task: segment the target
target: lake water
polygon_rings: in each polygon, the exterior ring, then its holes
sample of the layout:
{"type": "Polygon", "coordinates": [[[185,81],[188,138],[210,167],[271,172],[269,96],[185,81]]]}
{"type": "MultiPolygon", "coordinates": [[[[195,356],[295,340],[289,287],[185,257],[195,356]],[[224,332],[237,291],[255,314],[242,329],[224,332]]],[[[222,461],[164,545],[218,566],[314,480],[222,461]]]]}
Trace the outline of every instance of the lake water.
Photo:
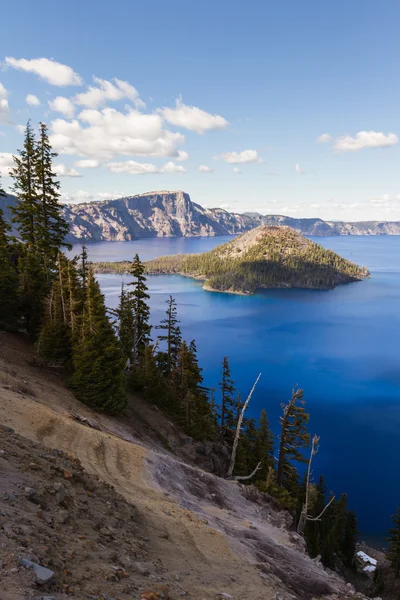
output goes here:
{"type": "MultiPolygon", "coordinates": [[[[314,461],[315,480],[322,472],[330,490],[348,493],[350,506],[357,511],[361,531],[367,536],[378,536],[387,533],[390,516],[400,504],[400,479],[398,469],[400,444],[400,236],[387,237],[338,237],[314,238],[317,242],[360,264],[367,266],[372,274],[371,279],[339,287],[331,291],[289,290],[269,290],[250,297],[203,291],[200,283],[178,276],[150,276],[148,280],[151,296],[152,323],[157,324],[163,316],[169,293],[176,298],[183,334],[189,340],[195,338],[206,386],[218,388],[221,357],[228,355],[236,386],[245,398],[259,371],[263,374],[249,409],[249,416],[257,416],[264,406],[267,410],[272,428],[277,434],[281,402],[289,399],[292,386],[298,384],[304,389],[310,418],[309,431],[321,437],[320,451],[314,461]]],[[[231,237],[212,238],[160,238],[118,243],[89,244],[89,257],[93,260],[130,260],[137,251],[143,260],[170,253],[207,251],[231,237]]],[[[129,280],[128,276],[100,275],[99,279],[109,307],[117,304],[122,279],[129,280]]]]}

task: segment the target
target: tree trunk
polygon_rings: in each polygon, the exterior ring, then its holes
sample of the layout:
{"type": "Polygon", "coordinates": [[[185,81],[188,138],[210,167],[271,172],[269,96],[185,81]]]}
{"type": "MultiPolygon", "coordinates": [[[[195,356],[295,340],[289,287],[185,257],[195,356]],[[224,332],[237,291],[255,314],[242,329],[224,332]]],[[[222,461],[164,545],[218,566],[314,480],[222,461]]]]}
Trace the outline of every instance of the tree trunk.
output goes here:
{"type": "Polygon", "coordinates": [[[261,372],[257,378],[243,406],[242,410],[238,419],[233,447],[231,455],[230,464],[227,474],[228,477],[231,477],[233,473],[235,464],[237,449],[240,436],[240,433],[244,415],[250,400],[258,382],[261,376],[261,372]]]}

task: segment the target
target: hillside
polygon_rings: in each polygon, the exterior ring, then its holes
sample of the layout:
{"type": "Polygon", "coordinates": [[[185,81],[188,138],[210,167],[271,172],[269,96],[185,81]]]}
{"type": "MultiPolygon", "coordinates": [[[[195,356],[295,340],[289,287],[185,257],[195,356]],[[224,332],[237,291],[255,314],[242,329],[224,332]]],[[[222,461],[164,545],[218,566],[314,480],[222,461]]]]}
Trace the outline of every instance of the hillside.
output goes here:
{"type": "MultiPolygon", "coordinates": [[[[260,226],[206,253],[195,255],[177,255],[162,257],[145,263],[147,272],[151,274],[175,273],[184,275],[205,281],[205,289],[241,293],[252,293],[261,288],[288,288],[329,289],[341,284],[358,281],[369,276],[368,270],[351,262],[307,239],[289,227],[278,227],[260,226]]],[[[97,272],[127,272],[129,263],[95,263],[94,267],[97,272]]]]}
{"type": "MultiPolygon", "coordinates": [[[[350,223],[342,222],[328,222],[317,218],[299,219],[278,215],[263,215],[256,213],[231,213],[219,208],[207,209],[191,201],[189,195],[181,191],[156,191],[108,201],[64,205],[64,215],[70,226],[69,242],[73,243],[81,241],[91,242],[110,241],[121,241],[149,237],[178,237],[226,235],[243,233],[260,225],[271,225],[288,226],[305,235],[325,236],[336,235],[400,235],[400,222],[383,222],[375,221],[350,223]]],[[[0,207],[4,210],[6,221],[11,222],[11,214],[7,206],[15,204],[15,197],[11,195],[0,199],[0,207]]]]}
{"type": "Polygon", "coordinates": [[[251,488],[218,478],[181,459],[178,452],[164,448],[149,435],[150,423],[158,431],[171,429],[167,419],[153,407],[148,407],[144,419],[122,420],[95,414],[77,401],[63,383],[62,372],[35,366],[31,350],[23,337],[1,333],[0,343],[0,424],[0,482],[3,493],[0,499],[2,546],[0,576],[1,600],[40,599],[46,596],[59,600],[68,596],[77,600],[100,599],[138,600],[145,591],[169,587],[167,598],[174,600],[185,597],[195,600],[295,600],[364,598],[337,575],[306,555],[302,540],[290,530],[291,515],[251,493],[251,488]],[[49,585],[37,586],[32,572],[19,565],[20,557],[28,558],[55,572],[49,585]],[[71,411],[87,419],[95,428],[71,418],[71,411]]]}

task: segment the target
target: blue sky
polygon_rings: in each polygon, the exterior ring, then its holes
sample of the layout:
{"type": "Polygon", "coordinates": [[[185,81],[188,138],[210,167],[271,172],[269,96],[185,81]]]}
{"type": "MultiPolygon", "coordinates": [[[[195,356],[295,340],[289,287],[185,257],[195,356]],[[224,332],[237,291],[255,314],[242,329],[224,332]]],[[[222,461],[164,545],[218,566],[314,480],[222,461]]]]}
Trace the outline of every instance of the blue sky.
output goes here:
{"type": "Polygon", "coordinates": [[[53,145],[59,153],[57,165],[65,201],[97,200],[161,189],[184,189],[200,204],[241,212],[246,210],[333,219],[400,219],[399,119],[400,89],[398,64],[400,5],[394,1],[359,0],[328,2],[205,0],[156,0],[144,2],[121,0],[111,4],[102,0],[37,1],[33,3],[22,0],[3,7],[0,47],[0,168],[6,188],[12,181],[6,176],[13,154],[22,142],[21,128],[30,117],[35,125],[41,119],[48,124],[53,145]]]}

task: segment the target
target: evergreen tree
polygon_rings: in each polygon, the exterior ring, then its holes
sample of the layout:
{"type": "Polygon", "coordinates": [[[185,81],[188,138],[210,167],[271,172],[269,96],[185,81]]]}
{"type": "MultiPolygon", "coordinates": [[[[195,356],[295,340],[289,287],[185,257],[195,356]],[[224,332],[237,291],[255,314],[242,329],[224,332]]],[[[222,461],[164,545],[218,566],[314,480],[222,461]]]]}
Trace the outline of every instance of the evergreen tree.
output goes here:
{"type": "Polygon", "coordinates": [[[28,251],[37,251],[38,233],[38,225],[40,217],[39,185],[36,164],[37,166],[38,151],[33,131],[29,121],[26,127],[23,150],[19,150],[19,156],[14,156],[14,168],[9,172],[14,181],[13,190],[17,197],[16,205],[12,208],[13,220],[16,224],[21,238],[26,244],[28,251]]]}
{"type": "Polygon", "coordinates": [[[357,521],[356,514],[352,511],[346,511],[344,524],[342,541],[341,546],[341,551],[343,558],[344,564],[349,568],[354,568],[355,560],[357,537],[358,532],[357,525],[357,521]]]}
{"type": "Polygon", "coordinates": [[[136,254],[130,268],[130,273],[133,277],[133,281],[128,284],[131,288],[129,292],[129,298],[132,304],[132,308],[134,316],[133,356],[133,361],[136,362],[138,361],[150,339],[151,326],[149,325],[150,311],[148,301],[150,297],[148,293],[148,288],[146,284],[145,269],[144,265],[140,260],[138,254],[136,254]]]}
{"type": "Polygon", "coordinates": [[[304,394],[303,390],[298,390],[294,389],[292,393],[291,399],[287,405],[282,405],[283,411],[283,415],[280,419],[281,427],[281,431],[276,484],[290,489],[297,485],[297,473],[291,461],[302,462],[307,462],[307,459],[302,455],[301,450],[309,446],[310,437],[306,430],[309,416],[305,411],[303,398],[304,394]]]}
{"type": "Polygon", "coordinates": [[[182,341],[181,332],[178,323],[180,322],[177,317],[177,309],[175,300],[171,295],[166,302],[168,306],[166,312],[166,318],[161,321],[160,325],[156,326],[155,329],[163,330],[167,333],[158,336],[158,340],[165,342],[167,349],[166,353],[159,353],[158,359],[166,375],[170,374],[177,363],[178,355],[182,341]]]}
{"type": "Polygon", "coordinates": [[[231,375],[228,359],[229,358],[224,356],[222,366],[222,375],[221,382],[219,383],[221,390],[221,419],[220,426],[223,437],[231,439],[232,435],[232,431],[235,426],[233,409],[234,405],[233,395],[235,391],[234,384],[231,375]]]}
{"type": "Polygon", "coordinates": [[[391,517],[391,521],[393,522],[394,526],[389,531],[389,547],[387,556],[391,564],[391,566],[394,571],[396,578],[398,578],[400,574],[400,508],[397,508],[396,514],[391,517]]]}
{"type": "Polygon", "coordinates": [[[257,474],[257,479],[267,480],[269,468],[274,466],[274,450],[273,435],[270,429],[266,410],[262,409],[256,435],[256,450],[255,448],[257,464],[260,462],[262,466],[260,470],[257,474]]]}
{"type": "Polygon", "coordinates": [[[118,323],[117,327],[121,348],[126,361],[133,362],[133,351],[135,340],[135,315],[134,317],[132,302],[130,296],[125,287],[124,282],[121,287],[120,301],[115,313],[118,319],[118,323]]]}
{"type": "MultiPolygon", "coordinates": [[[[7,232],[11,229],[4,219],[2,210],[0,208],[0,323],[4,326],[13,328],[16,326],[18,313],[18,276],[15,264],[13,264],[11,247],[7,232]]],[[[5,196],[5,192],[2,188],[0,177],[0,196],[5,196]]]]}
{"type": "Polygon", "coordinates": [[[25,245],[22,250],[18,261],[20,300],[20,312],[23,318],[26,330],[31,335],[36,337],[39,331],[43,314],[43,305],[44,299],[49,292],[49,286],[43,266],[42,256],[38,252],[29,250],[25,245]]]}
{"type": "Polygon", "coordinates": [[[80,263],[79,274],[81,278],[82,284],[83,293],[86,294],[86,288],[88,276],[88,258],[87,247],[83,244],[82,249],[80,256],[80,263]]]}
{"type": "Polygon", "coordinates": [[[74,261],[69,260],[59,251],[56,266],[57,272],[49,294],[44,303],[45,309],[37,345],[36,345],[39,356],[48,363],[55,366],[71,364],[73,344],[77,341],[79,334],[78,330],[80,321],[80,292],[78,277],[74,261]]]}
{"type": "Polygon", "coordinates": [[[57,157],[57,153],[53,152],[50,145],[48,137],[47,126],[41,122],[39,139],[36,145],[36,149],[34,163],[35,179],[37,182],[37,191],[40,202],[36,236],[39,248],[43,255],[45,264],[48,270],[52,267],[56,260],[59,249],[63,246],[65,237],[69,231],[69,227],[62,215],[62,206],[59,202],[60,194],[60,184],[56,179],[56,175],[53,169],[53,159],[57,157]]]}
{"type": "Polygon", "coordinates": [[[78,399],[98,410],[113,414],[121,413],[126,405],[126,399],[124,387],[124,358],[111,323],[107,316],[104,298],[100,291],[100,287],[94,276],[93,272],[89,269],[84,311],[79,340],[74,348],[73,355],[74,372],[71,378],[71,385],[78,399]]]}

